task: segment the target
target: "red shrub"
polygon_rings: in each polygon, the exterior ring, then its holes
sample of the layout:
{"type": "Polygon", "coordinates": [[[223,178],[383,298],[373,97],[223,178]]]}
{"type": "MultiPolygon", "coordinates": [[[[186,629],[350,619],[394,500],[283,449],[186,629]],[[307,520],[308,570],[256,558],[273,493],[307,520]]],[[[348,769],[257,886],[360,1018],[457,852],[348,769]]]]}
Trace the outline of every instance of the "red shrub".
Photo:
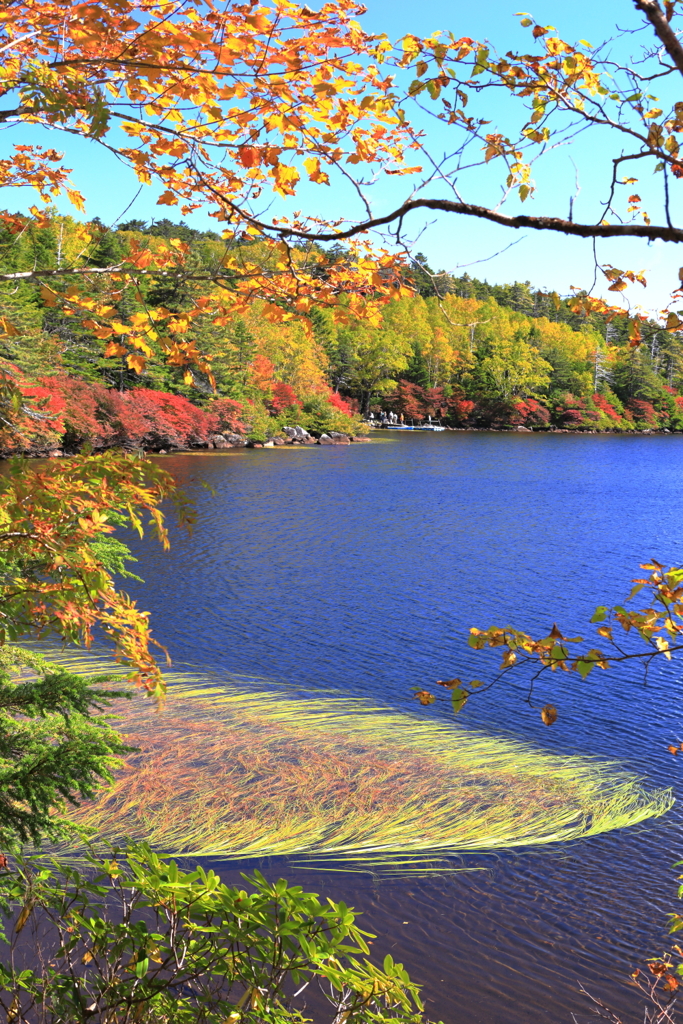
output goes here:
{"type": "Polygon", "coordinates": [[[620,415],[614,407],[600,394],[597,393],[593,395],[593,401],[597,408],[607,416],[613,420],[617,421],[621,418],[620,415]]]}
{"type": "Polygon", "coordinates": [[[269,403],[269,408],[276,416],[287,408],[294,406],[299,407],[302,405],[292,387],[284,382],[278,381],[273,386],[269,403]]]}
{"type": "Polygon", "coordinates": [[[576,429],[582,427],[593,427],[599,419],[600,414],[597,410],[589,408],[585,399],[577,397],[570,393],[565,393],[555,404],[552,417],[559,426],[570,429],[576,429]]]}
{"type": "Polygon", "coordinates": [[[445,416],[448,411],[448,399],[446,398],[442,386],[429,389],[423,389],[423,401],[426,414],[438,417],[445,416]]]}
{"type": "Polygon", "coordinates": [[[123,417],[119,413],[119,423],[126,433],[133,425],[128,415],[129,411],[147,420],[148,428],[144,437],[139,440],[135,439],[134,443],[163,447],[169,446],[185,447],[206,442],[213,431],[213,424],[209,416],[201,409],[195,406],[182,396],[145,389],[139,389],[120,396],[124,403],[123,417]]]}
{"type": "Polygon", "coordinates": [[[64,376],[42,377],[38,382],[19,384],[30,404],[46,417],[36,420],[27,416],[20,425],[21,433],[1,438],[0,449],[3,454],[21,451],[42,454],[61,446],[73,451],[89,443],[95,450],[110,447],[188,447],[206,442],[212,434],[224,430],[235,432],[243,430],[241,419],[242,407],[240,403],[226,398],[214,400],[207,409],[197,407],[184,397],[144,388],[123,393],[106,388],[102,385],[64,376]]]}
{"type": "Polygon", "coordinates": [[[525,425],[532,425],[545,426],[549,424],[550,420],[550,414],[547,408],[535,399],[528,398],[524,400],[520,399],[515,401],[514,405],[516,413],[511,419],[512,424],[521,422],[525,425]]]}
{"type": "Polygon", "coordinates": [[[573,428],[582,426],[584,422],[582,411],[577,409],[569,409],[564,411],[562,418],[562,424],[568,428],[573,428]]]}
{"type": "Polygon", "coordinates": [[[242,432],[246,429],[241,418],[243,414],[243,407],[241,403],[235,400],[227,398],[220,398],[214,400],[210,405],[207,410],[209,416],[214,418],[217,431],[220,432],[226,431],[232,433],[242,432]]]}
{"type": "Polygon", "coordinates": [[[457,425],[469,425],[472,416],[476,409],[476,402],[465,399],[452,399],[449,404],[452,418],[457,425]]]}
{"type": "Polygon", "coordinates": [[[352,415],[359,410],[353,408],[354,404],[357,408],[358,403],[344,398],[337,392],[330,391],[327,397],[329,404],[345,415],[352,415]]]}
{"type": "Polygon", "coordinates": [[[422,419],[426,415],[425,406],[425,394],[421,386],[405,380],[400,380],[396,391],[387,397],[387,404],[395,411],[404,415],[408,419],[422,419]]]}
{"type": "Polygon", "coordinates": [[[632,413],[636,422],[645,423],[648,427],[655,428],[659,426],[659,417],[652,404],[646,401],[632,398],[628,400],[627,407],[632,413]]]}

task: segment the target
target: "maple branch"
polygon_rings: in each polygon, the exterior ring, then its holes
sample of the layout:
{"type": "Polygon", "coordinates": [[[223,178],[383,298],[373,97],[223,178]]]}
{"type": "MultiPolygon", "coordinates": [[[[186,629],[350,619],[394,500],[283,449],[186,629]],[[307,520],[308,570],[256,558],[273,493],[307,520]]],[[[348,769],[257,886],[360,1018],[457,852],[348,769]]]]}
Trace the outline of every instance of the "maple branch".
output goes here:
{"type": "Polygon", "coordinates": [[[636,9],[644,13],[667,52],[679,71],[683,75],[683,47],[670,25],[657,0],[634,0],[636,9]]]}
{"type": "Polygon", "coordinates": [[[20,116],[30,112],[30,108],[23,106],[21,106],[14,109],[0,111],[0,122],[8,120],[12,117],[20,116]]]}
{"type": "Polygon", "coordinates": [[[506,227],[551,231],[586,238],[634,237],[679,242],[683,242],[683,229],[669,226],[625,224],[580,224],[563,218],[525,215],[508,216],[491,209],[474,204],[434,199],[419,199],[409,201],[385,216],[367,220],[344,230],[315,232],[306,230],[268,225],[250,217],[240,210],[240,214],[265,233],[274,233],[282,237],[295,237],[316,241],[335,241],[345,239],[391,223],[416,209],[426,209],[459,214],[488,220],[506,227]]]}

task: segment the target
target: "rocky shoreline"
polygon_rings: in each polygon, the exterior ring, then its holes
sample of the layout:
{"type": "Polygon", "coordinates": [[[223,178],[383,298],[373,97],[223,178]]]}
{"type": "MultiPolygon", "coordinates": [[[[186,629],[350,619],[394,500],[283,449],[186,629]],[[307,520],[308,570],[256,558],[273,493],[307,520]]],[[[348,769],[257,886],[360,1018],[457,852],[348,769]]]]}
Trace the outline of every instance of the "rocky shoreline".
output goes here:
{"type": "MultiPolygon", "coordinates": [[[[268,437],[263,441],[255,441],[234,433],[216,433],[207,440],[188,447],[129,449],[147,455],[166,455],[210,450],[272,448],[283,446],[343,446],[360,443],[370,443],[373,437],[366,435],[354,435],[331,431],[327,433],[309,432],[299,426],[282,428],[287,437],[277,436],[268,437]]],[[[444,430],[450,432],[470,433],[475,432],[550,434],[632,435],[679,434],[683,432],[669,429],[597,430],[586,428],[525,427],[521,426],[497,427],[456,427],[446,426],[444,430]]],[[[37,458],[52,458],[67,457],[73,453],[59,448],[27,456],[37,458]]],[[[391,434],[390,430],[376,428],[374,433],[391,434]]]]}
{"type": "MultiPolygon", "coordinates": [[[[333,431],[326,433],[310,433],[300,426],[282,428],[287,437],[277,436],[268,437],[262,442],[250,440],[239,434],[215,434],[206,442],[197,447],[201,449],[254,448],[270,448],[288,445],[348,445],[354,443],[368,442],[370,438],[366,436],[350,435],[333,431]]],[[[157,454],[166,454],[166,450],[162,449],[157,454]]]]}

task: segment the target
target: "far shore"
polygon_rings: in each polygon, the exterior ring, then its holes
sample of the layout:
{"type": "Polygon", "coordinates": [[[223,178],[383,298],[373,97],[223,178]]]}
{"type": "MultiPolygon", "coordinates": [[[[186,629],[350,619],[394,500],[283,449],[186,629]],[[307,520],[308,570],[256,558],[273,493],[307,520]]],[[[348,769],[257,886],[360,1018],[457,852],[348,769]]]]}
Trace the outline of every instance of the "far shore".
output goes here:
{"type": "MultiPolygon", "coordinates": [[[[207,454],[219,451],[231,451],[255,449],[272,449],[291,450],[303,447],[340,447],[373,442],[379,438],[389,439],[393,435],[409,432],[382,427],[372,427],[369,434],[354,435],[332,432],[315,436],[300,428],[287,428],[292,431],[292,435],[267,438],[263,441],[254,440],[240,435],[215,435],[211,440],[190,446],[142,447],[121,446],[120,451],[146,456],[186,454],[207,454]]],[[[476,433],[594,435],[612,436],[682,435],[683,430],[657,429],[600,430],[577,428],[505,426],[501,427],[483,426],[473,426],[459,427],[445,426],[443,433],[476,433]]],[[[54,448],[49,450],[17,453],[13,453],[28,458],[66,458],[78,455],[79,451],[54,448]]],[[[11,455],[0,456],[0,461],[6,461],[11,455]]]]}

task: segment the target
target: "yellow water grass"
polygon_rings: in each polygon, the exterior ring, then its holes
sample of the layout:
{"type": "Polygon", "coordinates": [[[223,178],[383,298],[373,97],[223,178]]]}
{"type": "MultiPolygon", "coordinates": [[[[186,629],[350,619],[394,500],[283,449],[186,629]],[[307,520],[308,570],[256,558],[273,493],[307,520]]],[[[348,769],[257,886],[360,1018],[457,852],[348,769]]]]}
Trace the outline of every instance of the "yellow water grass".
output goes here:
{"type": "Polygon", "coordinates": [[[144,839],[170,854],[243,859],[280,854],[321,864],[330,859],[348,866],[418,870],[448,855],[566,842],[632,825],[665,812],[673,803],[670,791],[647,791],[634,775],[591,758],[550,754],[525,743],[494,737],[462,726],[375,706],[364,700],[338,696],[304,699],[280,690],[243,685],[199,686],[172,680],[166,705],[159,710],[150,700],[136,697],[124,709],[118,724],[130,743],[142,749],[128,758],[113,787],[72,815],[111,842],[144,839]]]}

